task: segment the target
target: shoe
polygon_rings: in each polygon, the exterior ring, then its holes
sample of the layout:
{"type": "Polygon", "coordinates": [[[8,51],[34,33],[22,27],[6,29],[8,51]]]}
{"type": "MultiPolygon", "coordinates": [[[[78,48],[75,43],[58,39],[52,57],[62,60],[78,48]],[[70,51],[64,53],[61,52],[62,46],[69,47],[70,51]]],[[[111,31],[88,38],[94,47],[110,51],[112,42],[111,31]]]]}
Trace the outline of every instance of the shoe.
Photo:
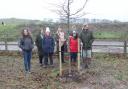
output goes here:
{"type": "Polygon", "coordinates": [[[47,68],[47,66],[45,65],[43,65],[43,68],[47,68]]]}
{"type": "Polygon", "coordinates": [[[40,67],[44,66],[42,65],[44,64],[40,64],[40,67]]]}
{"type": "Polygon", "coordinates": [[[61,63],[67,63],[65,61],[61,63]]]}
{"type": "Polygon", "coordinates": [[[31,74],[31,71],[28,71],[28,74],[31,74]]]}
{"type": "Polygon", "coordinates": [[[89,68],[87,64],[86,64],[84,68],[87,69],[89,68]]]}
{"type": "Polygon", "coordinates": [[[49,66],[52,68],[55,66],[53,64],[49,66]]]}

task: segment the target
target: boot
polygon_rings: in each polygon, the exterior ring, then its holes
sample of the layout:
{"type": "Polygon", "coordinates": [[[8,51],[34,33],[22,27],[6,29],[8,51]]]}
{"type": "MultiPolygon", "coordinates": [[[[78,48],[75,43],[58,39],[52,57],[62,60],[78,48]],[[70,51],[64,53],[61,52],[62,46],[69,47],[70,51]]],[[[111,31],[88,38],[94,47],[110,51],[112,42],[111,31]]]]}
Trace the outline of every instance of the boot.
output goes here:
{"type": "Polygon", "coordinates": [[[90,66],[91,62],[91,58],[88,58],[88,63],[90,66]]]}
{"type": "Polygon", "coordinates": [[[87,57],[85,60],[85,69],[88,69],[89,67],[89,59],[87,57]]]}
{"type": "Polygon", "coordinates": [[[85,64],[84,68],[87,69],[89,68],[87,64],[85,64]]]}

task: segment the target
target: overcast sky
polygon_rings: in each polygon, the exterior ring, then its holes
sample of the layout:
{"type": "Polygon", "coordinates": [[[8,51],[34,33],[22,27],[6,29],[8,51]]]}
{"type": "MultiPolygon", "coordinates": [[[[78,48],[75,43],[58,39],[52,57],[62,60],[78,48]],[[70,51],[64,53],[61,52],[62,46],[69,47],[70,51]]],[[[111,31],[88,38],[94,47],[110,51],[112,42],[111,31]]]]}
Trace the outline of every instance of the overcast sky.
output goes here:
{"type": "MultiPolygon", "coordinates": [[[[58,3],[64,0],[0,0],[0,18],[19,18],[30,19],[34,19],[43,20],[45,18],[59,18],[59,16],[55,13],[50,11],[51,7],[53,10],[54,6],[49,3],[58,3]]],[[[106,19],[114,20],[114,19],[122,21],[128,21],[128,0],[89,0],[85,9],[86,12],[91,13],[85,16],[85,17],[89,18],[106,19]]],[[[82,5],[83,0],[76,0],[76,2],[74,4],[74,9],[77,8],[82,5]]]]}

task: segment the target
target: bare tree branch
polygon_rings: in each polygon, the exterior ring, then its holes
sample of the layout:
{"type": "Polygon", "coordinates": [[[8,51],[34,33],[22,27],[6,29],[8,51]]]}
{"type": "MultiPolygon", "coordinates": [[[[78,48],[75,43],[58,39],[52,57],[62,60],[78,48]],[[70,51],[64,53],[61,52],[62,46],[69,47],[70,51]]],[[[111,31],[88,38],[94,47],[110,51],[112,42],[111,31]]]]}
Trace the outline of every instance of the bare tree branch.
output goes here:
{"type": "MultiPolygon", "coordinates": [[[[88,14],[89,14],[91,13],[87,13],[83,12],[83,13],[73,16],[75,18],[80,18],[88,14]]],[[[70,17],[72,17],[71,15],[70,17]]]]}
{"type": "Polygon", "coordinates": [[[85,7],[88,1],[89,0],[85,0],[85,2],[81,8],[80,8],[74,13],[69,16],[71,16],[75,15],[81,12],[85,7]]]}

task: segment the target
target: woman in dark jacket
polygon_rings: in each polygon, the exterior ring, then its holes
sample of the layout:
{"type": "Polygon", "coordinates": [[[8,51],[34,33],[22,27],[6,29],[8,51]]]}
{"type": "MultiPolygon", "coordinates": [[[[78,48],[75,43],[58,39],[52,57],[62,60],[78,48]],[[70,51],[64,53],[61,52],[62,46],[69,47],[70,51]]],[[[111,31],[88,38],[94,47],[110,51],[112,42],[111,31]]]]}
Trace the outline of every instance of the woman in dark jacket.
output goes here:
{"type": "Polygon", "coordinates": [[[24,29],[22,32],[22,38],[20,39],[19,46],[22,50],[24,58],[24,62],[25,72],[28,73],[30,72],[31,67],[31,63],[32,51],[33,47],[34,49],[33,41],[32,36],[31,38],[30,31],[28,29],[24,29]]]}
{"type": "Polygon", "coordinates": [[[50,60],[50,65],[53,66],[53,56],[52,58],[54,51],[54,47],[55,45],[53,37],[50,35],[50,31],[48,27],[46,29],[45,35],[43,39],[43,45],[44,59],[44,67],[46,68],[48,64],[48,56],[50,60]]]}
{"type": "Polygon", "coordinates": [[[37,35],[35,43],[37,47],[38,50],[39,62],[42,67],[43,63],[43,59],[44,55],[43,50],[43,46],[42,41],[43,43],[43,36],[44,38],[43,33],[43,28],[40,33],[37,35]]]}

